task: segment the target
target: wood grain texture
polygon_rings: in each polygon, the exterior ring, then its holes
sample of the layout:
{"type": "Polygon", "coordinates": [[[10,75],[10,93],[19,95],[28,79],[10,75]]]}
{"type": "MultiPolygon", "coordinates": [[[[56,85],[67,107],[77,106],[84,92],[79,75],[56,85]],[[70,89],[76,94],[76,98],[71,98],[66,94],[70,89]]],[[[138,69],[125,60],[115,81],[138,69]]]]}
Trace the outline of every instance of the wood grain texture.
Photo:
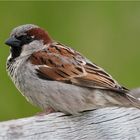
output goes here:
{"type": "Polygon", "coordinates": [[[62,113],[53,113],[48,115],[40,116],[35,116],[27,118],[25,118],[3,122],[0,123],[0,140],[140,140],[140,110],[132,108],[120,108],[114,107],[112,108],[105,108],[83,113],[79,116],[66,116],[62,113]]]}

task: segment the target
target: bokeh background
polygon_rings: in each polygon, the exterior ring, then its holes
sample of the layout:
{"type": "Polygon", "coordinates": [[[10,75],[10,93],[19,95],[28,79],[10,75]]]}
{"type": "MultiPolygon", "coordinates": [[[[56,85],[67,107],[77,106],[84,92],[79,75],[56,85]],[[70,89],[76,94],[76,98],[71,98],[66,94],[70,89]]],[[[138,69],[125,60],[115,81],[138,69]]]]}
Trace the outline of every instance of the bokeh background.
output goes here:
{"type": "Polygon", "coordinates": [[[31,116],[35,114],[41,110],[35,107],[28,103],[15,87],[8,76],[5,68],[5,64],[7,57],[9,54],[9,47],[4,44],[4,42],[8,37],[10,32],[13,28],[22,24],[32,23],[40,26],[48,30],[48,31],[54,39],[63,43],[79,51],[86,56],[91,60],[101,66],[107,71],[112,74],[114,78],[118,80],[121,84],[129,88],[132,88],[140,86],[140,2],[0,2],[0,121],[24,117],[31,116]]]}

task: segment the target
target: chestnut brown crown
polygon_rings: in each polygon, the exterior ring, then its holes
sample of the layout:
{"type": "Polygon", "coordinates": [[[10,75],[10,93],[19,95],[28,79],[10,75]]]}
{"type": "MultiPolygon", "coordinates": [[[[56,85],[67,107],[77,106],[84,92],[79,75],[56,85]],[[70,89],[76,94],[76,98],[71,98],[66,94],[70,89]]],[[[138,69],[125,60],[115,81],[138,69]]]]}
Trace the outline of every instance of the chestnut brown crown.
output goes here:
{"type": "Polygon", "coordinates": [[[11,50],[11,60],[15,59],[16,57],[20,56],[20,55],[22,51],[23,46],[30,43],[35,40],[40,40],[45,44],[51,43],[52,41],[52,40],[48,33],[43,29],[36,25],[30,24],[25,24],[27,25],[22,25],[17,27],[13,29],[10,35],[10,38],[7,39],[5,43],[7,45],[11,47],[10,52],[11,50]]]}
{"type": "Polygon", "coordinates": [[[52,42],[52,40],[48,34],[45,30],[36,25],[30,24],[25,24],[27,25],[22,25],[17,27],[13,29],[10,35],[10,38],[4,43],[12,47],[22,47],[22,46],[31,42],[34,40],[42,40],[44,44],[46,44],[52,42]]]}

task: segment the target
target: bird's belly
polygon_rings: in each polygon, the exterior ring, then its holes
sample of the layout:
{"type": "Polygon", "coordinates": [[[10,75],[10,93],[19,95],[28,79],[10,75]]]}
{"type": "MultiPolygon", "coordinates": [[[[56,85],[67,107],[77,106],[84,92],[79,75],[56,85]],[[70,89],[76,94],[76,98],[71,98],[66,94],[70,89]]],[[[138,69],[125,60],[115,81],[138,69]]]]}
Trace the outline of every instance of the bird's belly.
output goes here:
{"type": "Polygon", "coordinates": [[[48,80],[45,80],[38,78],[35,72],[29,69],[24,66],[25,67],[21,69],[15,73],[14,74],[12,78],[16,86],[26,98],[28,101],[44,110],[48,107],[51,107],[57,111],[60,111],[69,114],[76,114],[79,112],[87,110],[91,110],[97,108],[102,107],[108,104],[109,103],[105,97],[105,94],[107,97],[107,93],[103,93],[103,91],[102,90],[92,89],[87,88],[74,85],[70,84],[66,84],[61,82],[48,80]]]}
{"type": "Polygon", "coordinates": [[[34,73],[26,69],[26,72],[25,70],[21,71],[20,72],[14,79],[16,87],[17,87],[22,94],[24,96],[25,96],[28,101],[44,110],[44,108],[45,110],[48,106],[53,108],[56,110],[61,111],[66,113],[75,114],[80,111],[85,110],[87,109],[85,108],[93,108],[93,101],[91,101],[91,97],[88,97],[92,91],[88,89],[84,88],[69,84],[61,83],[61,82],[45,80],[41,79],[34,75],[34,73]]]}
{"type": "Polygon", "coordinates": [[[21,92],[26,98],[28,101],[44,110],[45,109],[48,107],[51,107],[57,111],[61,111],[68,114],[76,114],[79,112],[86,110],[91,110],[99,107],[104,105],[106,102],[105,98],[103,97],[101,92],[97,90],[89,89],[73,85],[69,84],[67,84],[55,81],[43,80],[35,77],[34,75],[30,74],[30,77],[26,72],[23,77],[20,79],[23,79],[24,82],[18,82],[18,87],[21,92]]]}

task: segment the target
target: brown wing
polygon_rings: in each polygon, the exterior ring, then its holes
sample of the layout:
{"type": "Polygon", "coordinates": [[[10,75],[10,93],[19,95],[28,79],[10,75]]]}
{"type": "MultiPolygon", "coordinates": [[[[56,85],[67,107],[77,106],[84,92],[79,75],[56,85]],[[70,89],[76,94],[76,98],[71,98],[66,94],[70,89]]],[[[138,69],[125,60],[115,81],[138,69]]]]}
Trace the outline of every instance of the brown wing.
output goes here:
{"type": "Polygon", "coordinates": [[[29,59],[29,60],[33,65],[37,65],[38,66],[37,73],[38,76],[44,79],[50,80],[54,80],[73,84],[80,86],[88,87],[93,88],[109,88],[118,89],[122,88],[115,80],[101,68],[96,65],[92,63],[77,52],[69,48],[64,47],[60,44],[53,44],[43,50],[33,53],[29,59]]]}

